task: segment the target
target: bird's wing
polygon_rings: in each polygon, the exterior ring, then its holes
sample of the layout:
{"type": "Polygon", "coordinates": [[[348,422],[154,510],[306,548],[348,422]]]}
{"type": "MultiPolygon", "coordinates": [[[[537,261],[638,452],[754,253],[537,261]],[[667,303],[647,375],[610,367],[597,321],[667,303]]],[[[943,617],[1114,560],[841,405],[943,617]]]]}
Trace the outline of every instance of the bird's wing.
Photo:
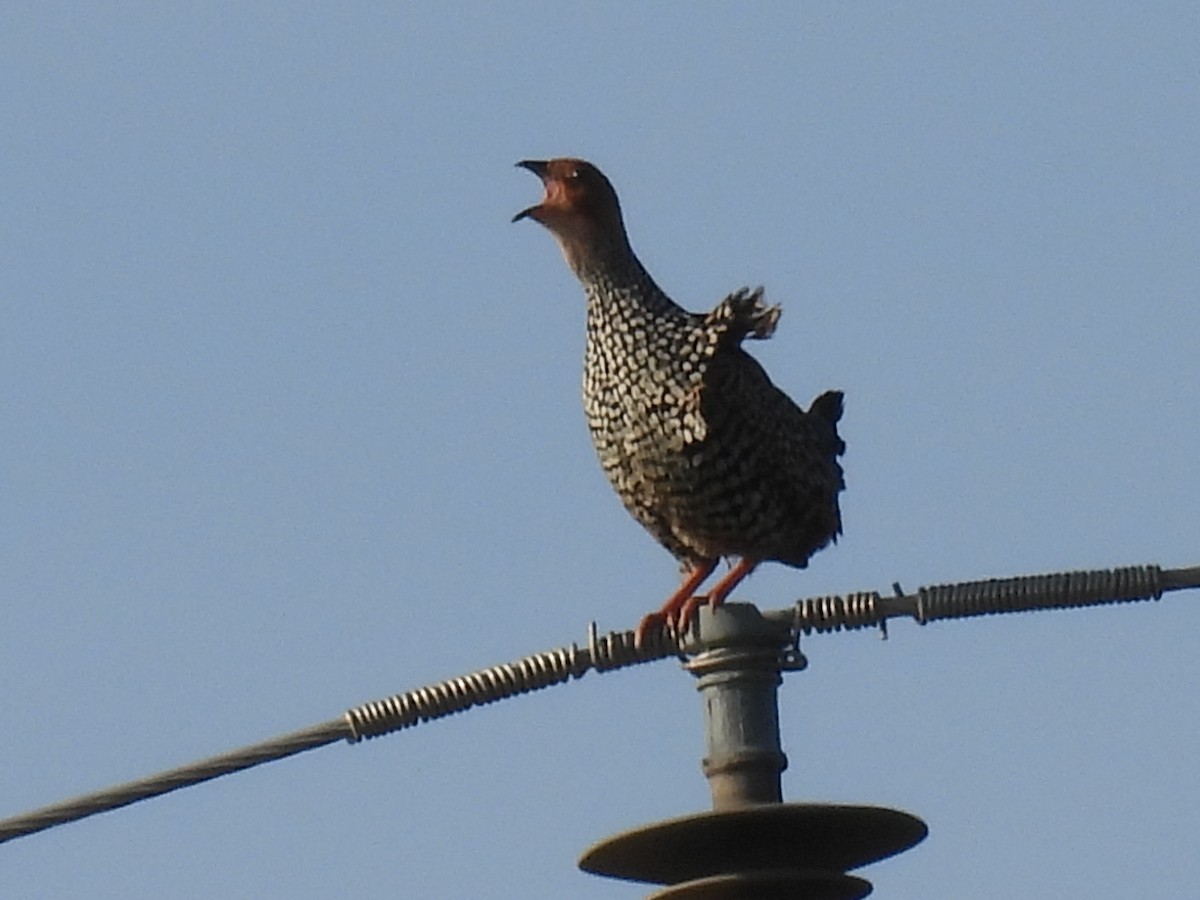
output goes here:
{"type": "Polygon", "coordinates": [[[844,486],[843,473],[837,459],[845,449],[836,429],[843,401],[839,392],[828,392],[815,400],[810,411],[803,410],[771,382],[761,365],[740,347],[729,347],[715,354],[709,362],[700,394],[701,414],[710,434],[723,434],[732,465],[742,473],[748,489],[768,493],[764,507],[780,510],[779,530],[780,544],[774,556],[801,566],[808,556],[842,530],[837,496],[844,486]]]}
{"type": "Polygon", "coordinates": [[[721,347],[736,346],[745,338],[766,339],[772,336],[781,314],[780,306],[767,306],[763,301],[763,287],[752,289],[742,288],[728,295],[704,318],[702,327],[715,337],[721,347]]]}

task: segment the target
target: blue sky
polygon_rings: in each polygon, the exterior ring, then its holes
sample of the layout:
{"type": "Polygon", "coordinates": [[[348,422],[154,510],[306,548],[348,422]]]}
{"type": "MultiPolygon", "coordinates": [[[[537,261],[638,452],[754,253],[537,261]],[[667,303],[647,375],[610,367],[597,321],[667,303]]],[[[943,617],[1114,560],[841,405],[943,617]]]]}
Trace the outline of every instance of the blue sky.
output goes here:
{"type": "MultiPolygon", "coordinates": [[[[1200,269],[1200,16],[1192,3],[1084,4],[660,4],[566,5],[270,4],[11,4],[0,12],[0,156],[5,174],[0,217],[0,497],[0,716],[0,815],[8,815],[328,719],[357,703],[582,638],[588,623],[629,628],[674,587],[675,563],[625,515],[596,466],[579,407],[584,302],[550,238],[532,223],[508,224],[540,191],[515,160],[569,154],[596,161],[619,188],[633,245],[662,286],[684,305],[704,310],[741,284],[762,284],[785,311],[776,337],[752,350],[800,403],[833,386],[847,391],[845,538],[802,571],[765,566],[736,595],[772,608],[807,595],[1076,568],[1200,564],[1200,269]]],[[[1200,828],[1198,597],[1177,594],[1159,604],[894,628],[888,644],[861,633],[809,640],[809,670],[789,676],[781,694],[788,799],[890,804],[923,816],[932,834],[922,846],[865,872],[883,898],[1186,896],[1200,879],[1194,836],[1200,828]]],[[[11,898],[639,897],[645,890],[576,873],[574,859],[591,842],[621,829],[706,808],[700,712],[689,677],[671,662],[599,676],[356,747],[332,747],[0,847],[0,889],[11,898]]]]}

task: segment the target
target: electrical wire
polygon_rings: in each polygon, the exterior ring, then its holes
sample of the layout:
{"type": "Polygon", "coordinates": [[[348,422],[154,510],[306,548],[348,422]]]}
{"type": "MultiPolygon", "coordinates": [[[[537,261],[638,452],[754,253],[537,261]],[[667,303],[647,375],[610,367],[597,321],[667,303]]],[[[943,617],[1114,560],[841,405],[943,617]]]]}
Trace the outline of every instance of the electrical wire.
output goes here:
{"type": "MultiPolygon", "coordinates": [[[[337,719],[144,778],[0,820],[0,843],[340,741],[353,743],[578,678],[590,671],[606,672],[703,648],[703,634],[674,635],[664,628],[651,631],[643,647],[635,647],[633,630],[600,634],[592,622],[585,647],[572,644],[351,708],[337,719]]],[[[1167,591],[1200,588],[1200,567],[1165,571],[1154,565],[1118,569],[1030,576],[927,587],[907,596],[896,584],[894,598],[871,592],[799,600],[790,608],[765,612],[762,617],[781,627],[781,647],[805,634],[834,632],[885,625],[887,618],[910,617],[922,624],[941,619],[1158,599],[1167,591]]]]}

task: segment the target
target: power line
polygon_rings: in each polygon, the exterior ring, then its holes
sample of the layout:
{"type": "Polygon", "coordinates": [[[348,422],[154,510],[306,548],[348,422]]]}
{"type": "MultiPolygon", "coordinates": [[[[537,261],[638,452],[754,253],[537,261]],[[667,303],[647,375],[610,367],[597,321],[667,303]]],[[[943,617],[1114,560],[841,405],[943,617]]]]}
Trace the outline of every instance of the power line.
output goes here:
{"type": "MultiPolygon", "coordinates": [[[[592,622],[585,647],[572,644],[351,708],[335,720],[0,821],[0,843],[343,740],[353,743],[578,678],[592,670],[603,672],[691,652],[702,643],[697,629],[677,638],[662,631],[651,634],[644,648],[634,646],[634,631],[620,631],[601,636],[592,622]]],[[[1200,567],[1164,570],[1152,565],[1103,570],[1059,573],[932,586],[906,595],[896,584],[892,598],[871,592],[801,599],[789,608],[764,612],[763,617],[788,630],[794,642],[803,634],[824,633],[885,625],[888,618],[907,617],[924,624],[934,620],[1159,599],[1164,592],[1200,587],[1200,567]]]]}

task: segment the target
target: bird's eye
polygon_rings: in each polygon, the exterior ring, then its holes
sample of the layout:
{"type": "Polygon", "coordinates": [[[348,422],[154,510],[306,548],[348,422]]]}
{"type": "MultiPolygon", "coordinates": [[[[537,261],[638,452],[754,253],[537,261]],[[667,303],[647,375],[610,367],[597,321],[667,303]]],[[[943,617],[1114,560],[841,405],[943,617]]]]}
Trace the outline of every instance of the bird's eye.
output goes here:
{"type": "Polygon", "coordinates": [[[567,178],[571,180],[578,179],[580,175],[580,171],[577,169],[571,169],[567,174],[567,178]]]}

